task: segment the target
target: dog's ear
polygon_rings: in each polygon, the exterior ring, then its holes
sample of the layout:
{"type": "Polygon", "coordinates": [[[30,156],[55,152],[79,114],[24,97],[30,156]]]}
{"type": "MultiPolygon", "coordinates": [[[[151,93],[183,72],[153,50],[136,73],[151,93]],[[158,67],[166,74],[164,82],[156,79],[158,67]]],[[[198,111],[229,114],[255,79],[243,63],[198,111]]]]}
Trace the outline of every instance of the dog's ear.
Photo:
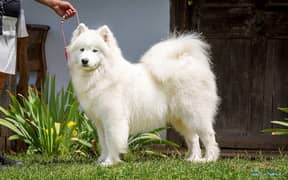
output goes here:
{"type": "Polygon", "coordinates": [[[84,23],[80,23],[74,31],[72,37],[71,42],[72,42],[82,33],[88,30],[88,28],[84,23]]]}
{"type": "Polygon", "coordinates": [[[112,32],[107,25],[105,25],[101,27],[98,30],[98,31],[100,35],[104,41],[105,42],[110,46],[112,45],[116,45],[117,44],[113,34],[112,32]]]}

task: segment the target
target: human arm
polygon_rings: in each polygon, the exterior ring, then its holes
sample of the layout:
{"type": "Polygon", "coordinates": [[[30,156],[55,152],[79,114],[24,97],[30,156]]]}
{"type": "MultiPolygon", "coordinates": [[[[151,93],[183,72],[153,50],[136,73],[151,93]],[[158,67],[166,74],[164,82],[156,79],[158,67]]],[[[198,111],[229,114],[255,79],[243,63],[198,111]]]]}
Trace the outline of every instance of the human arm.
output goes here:
{"type": "Polygon", "coordinates": [[[34,0],[49,7],[55,11],[58,15],[66,19],[71,17],[74,16],[77,11],[73,6],[72,4],[67,1],[61,0],[34,0]]]}

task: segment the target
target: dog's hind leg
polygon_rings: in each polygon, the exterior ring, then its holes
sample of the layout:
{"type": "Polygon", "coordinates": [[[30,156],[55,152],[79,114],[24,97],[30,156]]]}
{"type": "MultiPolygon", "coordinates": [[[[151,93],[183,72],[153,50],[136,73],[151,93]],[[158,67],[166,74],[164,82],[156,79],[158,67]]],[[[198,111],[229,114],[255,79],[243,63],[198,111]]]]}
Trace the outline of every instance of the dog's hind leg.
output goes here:
{"type": "MultiPolygon", "coordinates": [[[[190,124],[191,131],[197,134],[199,137],[205,148],[205,154],[204,158],[198,159],[197,160],[197,161],[204,162],[216,161],[218,159],[220,152],[218,145],[215,139],[215,132],[213,128],[213,114],[206,111],[206,113],[200,112],[202,113],[194,113],[197,111],[194,111],[193,116],[190,117],[194,117],[193,121],[194,122],[190,124]]],[[[189,123],[186,124],[189,125],[189,123]]]]}
{"type": "Polygon", "coordinates": [[[185,123],[188,121],[183,121],[180,119],[176,119],[178,118],[174,119],[171,122],[173,126],[184,138],[186,142],[188,150],[187,159],[189,161],[197,162],[201,161],[201,152],[199,140],[199,137],[192,128],[189,128],[189,124],[185,123]]]}
{"type": "Polygon", "coordinates": [[[211,118],[214,116],[210,116],[206,113],[197,113],[194,108],[194,111],[188,111],[186,115],[181,118],[171,121],[173,125],[180,134],[184,136],[188,147],[188,156],[187,160],[194,162],[202,162],[217,161],[220,151],[217,143],[215,139],[215,133],[213,127],[213,122],[211,118]],[[200,146],[199,137],[202,142],[205,148],[206,152],[204,158],[202,158],[200,146]]]}
{"type": "Polygon", "coordinates": [[[215,133],[213,129],[209,129],[211,130],[199,132],[199,136],[202,142],[205,147],[205,156],[203,160],[204,161],[206,162],[215,161],[218,159],[220,152],[220,150],[217,143],[215,139],[215,133]]]}

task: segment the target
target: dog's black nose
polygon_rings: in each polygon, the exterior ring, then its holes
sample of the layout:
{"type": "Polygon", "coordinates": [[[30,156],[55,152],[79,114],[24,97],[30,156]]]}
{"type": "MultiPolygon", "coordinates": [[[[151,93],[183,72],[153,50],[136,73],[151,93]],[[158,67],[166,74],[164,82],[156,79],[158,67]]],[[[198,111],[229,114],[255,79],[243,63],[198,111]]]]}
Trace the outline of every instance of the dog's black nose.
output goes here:
{"type": "Polygon", "coordinates": [[[81,59],[81,61],[83,65],[87,65],[88,63],[88,59],[81,59]]]}

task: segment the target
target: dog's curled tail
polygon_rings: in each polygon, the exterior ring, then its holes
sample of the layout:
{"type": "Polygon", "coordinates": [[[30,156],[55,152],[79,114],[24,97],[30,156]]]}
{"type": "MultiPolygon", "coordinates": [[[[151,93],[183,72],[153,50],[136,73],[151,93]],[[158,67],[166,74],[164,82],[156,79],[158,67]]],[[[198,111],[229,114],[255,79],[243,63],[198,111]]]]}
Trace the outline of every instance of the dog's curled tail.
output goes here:
{"type": "Polygon", "coordinates": [[[160,42],[151,47],[144,55],[141,59],[141,61],[150,72],[156,79],[160,81],[164,81],[172,77],[176,78],[175,77],[177,73],[182,72],[190,74],[193,66],[199,68],[203,67],[203,69],[210,69],[210,46],[203,39],[199,33],[195,33],[177,36],[174,36],[166,40],[160,42]]]}

